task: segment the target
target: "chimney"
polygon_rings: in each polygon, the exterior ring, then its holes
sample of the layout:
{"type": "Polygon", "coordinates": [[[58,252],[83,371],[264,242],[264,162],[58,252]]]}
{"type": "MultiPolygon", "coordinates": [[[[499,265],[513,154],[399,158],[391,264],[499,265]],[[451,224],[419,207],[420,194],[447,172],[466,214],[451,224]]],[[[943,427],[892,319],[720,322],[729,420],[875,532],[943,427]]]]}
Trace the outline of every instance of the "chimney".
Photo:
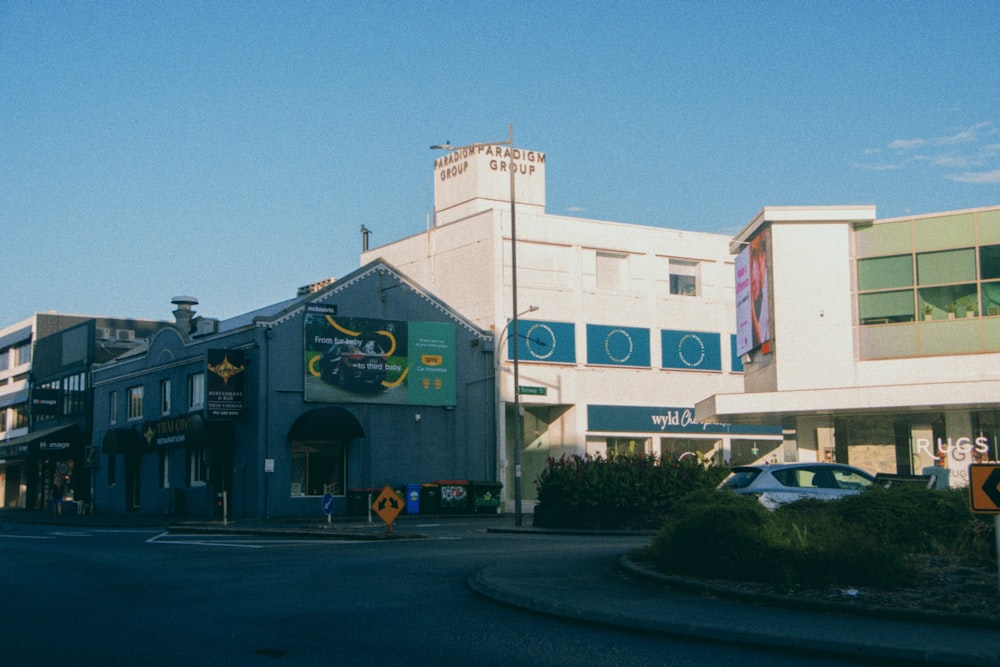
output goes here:
{"type": "Polygon", "coordinates": [[[191,333],[192,329],[192,320],[195,314],[193,307],[199,303],[197,298],[188,296],[177,296],[172,299],[171,303],[177,306],[173,313],[176,321],[175,325],[185,336],[191,333]]]}

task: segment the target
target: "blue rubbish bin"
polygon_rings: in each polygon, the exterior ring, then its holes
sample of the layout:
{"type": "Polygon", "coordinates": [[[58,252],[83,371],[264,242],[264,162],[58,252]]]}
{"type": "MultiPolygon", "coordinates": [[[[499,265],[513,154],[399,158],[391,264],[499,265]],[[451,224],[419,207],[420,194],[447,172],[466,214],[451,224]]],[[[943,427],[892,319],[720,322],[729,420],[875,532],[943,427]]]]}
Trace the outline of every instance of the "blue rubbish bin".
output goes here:
{"type": "Polygon", "coordinates": [[[418,484],[405,484],[405,505],[407,514],[419,514],[420,510],[420,502],[422,485],[418,484]]]}

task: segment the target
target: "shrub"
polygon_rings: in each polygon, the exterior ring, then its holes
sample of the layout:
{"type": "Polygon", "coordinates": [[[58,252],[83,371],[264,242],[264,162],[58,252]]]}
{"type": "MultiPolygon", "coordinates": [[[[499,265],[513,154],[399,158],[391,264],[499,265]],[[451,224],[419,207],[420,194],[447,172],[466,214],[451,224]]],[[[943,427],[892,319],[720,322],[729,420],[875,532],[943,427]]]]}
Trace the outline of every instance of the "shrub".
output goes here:
{"type": "Polygon", "coordinates": [[[663,571],[692,576],[770,583],[780,590],[833,585],[874,585],[893,588],[915,581],[914,572],[905,556],[942,548],[943,542],[929,541],[928,525],[950,542],[961,530],[950,524],[947,532],[943,526],[953,520],[960,528],[964,507],[942,493],[921,490],[925,496],[876,491],[833,501],[804,500],[780,507],[776,512],[768,512],[752,497],[714,492],[689,495],[678,505],[645,554],[663,571]],[[920,512],[933,512],[933,519],[920,512]]]}
{"type": "Polygon", "coordinates": [[[598,455],[573,456],[550,459],[536,482],[539,504],[535,511],[535,525],[584,527],[657,526],[680,498],[697,489],[714,488],[728,472],[720,468],[707,468],[693,460],[677,461],[661,461],[654,455],[612,455],[604,457],[598,455]]]}

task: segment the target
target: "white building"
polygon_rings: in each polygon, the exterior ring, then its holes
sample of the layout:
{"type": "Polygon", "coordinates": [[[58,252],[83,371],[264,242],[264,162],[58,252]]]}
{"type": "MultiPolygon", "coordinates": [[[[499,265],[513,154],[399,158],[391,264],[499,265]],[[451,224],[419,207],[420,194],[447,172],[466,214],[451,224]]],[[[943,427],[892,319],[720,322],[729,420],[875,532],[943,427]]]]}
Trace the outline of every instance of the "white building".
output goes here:
{"type": "MultiPolygon", "coordinates": [[[[742,367],[734,349],[734,269],[727,236],[553,215],[545,213],[545,154],[519,148],[514,155],[516,216],[516,270],[518,314],[519,400],[523,410],[522,486],[527,508],[535,493],[534,481],[548,458],[572,454],[641,451],[675,458],[688,453],[717,460],[751,461],[774,455],[781,442],[780,427],[693,424],[694,403],[708,395],[742,391],[742,367]]],[[[479,326],[497,331],[501,442],[506,442],[499,462],[505,493],[513,488],[513,337],[510,333],[514,273],[512,269],[510,147],[479,145],[453,151],[435,161],[434,220],[424,232],[363,252],[361,263],[383,258],[425,286],[479,326]]]]}
{"type": "Polygon", "coordinates": [[[783,458],[790,460],[831,460],[855,465],[873,472],[907,474],[934,473],[948,478],[952,486],[965,486],[969,463],[998,459],[1000,428],[1000,206],[876,221],[875,206],[839,207],[765,208],[732,240],[731,251],[747,269],[736,296],[747,307],[741,316],[740,352],[747,355],[743,388],[717,393],[697,404],[698,418],[707,421],[784,424],[783,458]],[[759,295],[764,323],[754,334],[754,294],[759,295]]]}

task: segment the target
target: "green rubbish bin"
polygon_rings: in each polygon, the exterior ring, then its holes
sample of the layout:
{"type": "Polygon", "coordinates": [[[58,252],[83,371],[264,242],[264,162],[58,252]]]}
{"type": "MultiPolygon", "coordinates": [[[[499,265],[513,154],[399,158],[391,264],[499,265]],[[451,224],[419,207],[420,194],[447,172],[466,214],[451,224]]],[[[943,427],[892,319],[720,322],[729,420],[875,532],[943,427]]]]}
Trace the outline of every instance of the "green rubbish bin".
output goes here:
{"type": "Polygon", "coordinates": [[[381,493],[381,489],[375,488],[352,488],[348,490],[347,499],[347,513],[351,516],[367,516],[371,502],[381,493]]]}
{"type": "Polygon", "coordinates": [[[440,488],[437,484],[431,483],[421,485],[420,500],[420,506],[422,514],[431,515],[440,514],[441,509],[440,498],[440,488]]]}
{"type": "Polygon", "coordinates": [[[439,480],[434,483],[440,488],[440,512],[443,514],[459,514],[470,513],[472,510],[470,489],[468,480],[439,480]]]}
{"type": "Polygon", "coordinates": [[[502,488],[502,483],[493,481],[471,481],[471,488],[473,511],[478,514],[498,514],[500,511],[500,496],[502,488]]]}

